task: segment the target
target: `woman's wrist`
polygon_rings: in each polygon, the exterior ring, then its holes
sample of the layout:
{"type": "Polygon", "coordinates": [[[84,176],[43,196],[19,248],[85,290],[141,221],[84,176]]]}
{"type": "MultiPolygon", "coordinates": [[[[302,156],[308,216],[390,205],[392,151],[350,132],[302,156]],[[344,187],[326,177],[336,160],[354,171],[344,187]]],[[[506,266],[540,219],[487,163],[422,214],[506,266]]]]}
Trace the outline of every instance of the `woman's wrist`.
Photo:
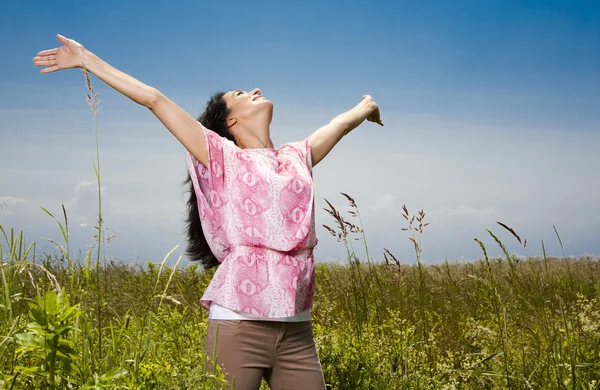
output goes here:
{"type": "Polygon", "coordinates": [[[93,53],[86,49],[79,55],[78,67],[82,69],[85,65],[85,68],[89,70],[93,67],[93,63],[98,59],[93,53]]]}
{"type": "Polygon", "coordinates": [[[357,126],[369,117],[372,113],[374,109],[373,104],[365,100],[362,100],[354,109],[354,111],[358,114],[356,114],[358,121],[358,123],[354,124],[357,126]]]}
{"type": "Polygon", "coordinates": [[[115,68],[101,59],[89,50],[82,50],[77,61],[80,68],[84,67],[92,74],[120,93],[137,103],[150,109],[157,96],[157,90],[143,83],[131,76],[115,68]]]}

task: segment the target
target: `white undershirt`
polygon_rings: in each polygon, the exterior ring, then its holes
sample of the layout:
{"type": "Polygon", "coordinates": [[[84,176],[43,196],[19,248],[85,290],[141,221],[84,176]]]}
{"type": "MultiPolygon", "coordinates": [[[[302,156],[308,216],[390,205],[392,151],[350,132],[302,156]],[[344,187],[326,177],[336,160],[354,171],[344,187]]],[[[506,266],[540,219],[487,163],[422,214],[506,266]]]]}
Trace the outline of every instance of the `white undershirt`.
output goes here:
{"type": "Polygon", "coordinates": [[[248,313],[239,312],[231,310],[212,302],[210,306],[209,315],[209,319],[216,320],[243,320],[287,322],[302,322],[311,320],[311,311],[309,310],[299,313],[293,316],[272,318],[259,316],[248,313]]]}

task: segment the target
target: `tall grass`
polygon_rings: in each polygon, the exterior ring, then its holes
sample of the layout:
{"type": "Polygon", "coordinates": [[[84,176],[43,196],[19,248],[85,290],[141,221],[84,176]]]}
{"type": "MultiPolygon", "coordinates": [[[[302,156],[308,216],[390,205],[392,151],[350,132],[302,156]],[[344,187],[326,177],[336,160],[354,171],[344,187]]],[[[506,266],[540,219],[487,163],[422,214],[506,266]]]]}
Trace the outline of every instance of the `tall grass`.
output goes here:
{"type": "MultiPolygon", "coordinates": [[[[335,389],[406,389],[410,388],[501,389],[597,389],[600,377],[600,263],[596,258],[530,258],[525,261],[511,255],[512,267],[506,258],[489,258],[484,239],[478,239],[484,256],[481,262],[414,266],[385,254],[388,261],[356,264],[354,257],[346,264],[318,264],[313,320],[315,337],[327,382],[335,389]],[[426,297],[425,304],[419,292],[421,286],[426,297]]],[[[26,243],[24,234],[2,230],[0,275],[1,279],[0,374],[6,388],[50,388],[94,386],[110,388],[218,388],[223,382],[219,372],[212,372],[203,353],[207,321],[198,299],[212,277],[212,272],[200,272],[195,265],[182,269],[178,258],[174,268],[166,265],[171,253],[156,263],[136,267],[116,262],[107,262],[100,267],[104,306],[100,307],[104,326],[97,328],[96,277],[85,277],[86,266],[76,266],[74,273],[59,256],[32,257],[36,245],[26,243]],[[36,330],[44,330],[47,339],[71,347],[66,352],[40,341],[36,330]],[[65,355],[62,360],[53,362],[53,378],[48,350],[65,355]],[[98,343],[98,332],[103,332],[102,345],[98,343]],[[62,329],[50,337],[50,329],[62,329]]]]}
{"type": "MultiPolygon", "coordinates": [[[[403,215],[409,226],[403,228],[415,250],[416,265],[398,260],[388,249],[383,252],[384,261],[373,269],[363,266],[359,274],[351,265],[327,264],[320,267],[315,306],[315,327],[322,361],[326,374],[335,388],[404,388],[593,389],[600,388],[600,263],[597,258],[547,258],[543,242],[543,259],[527,256],[527,243],[508,225],[498,222],[499,227],[510,232],[521,245],[525,253],[525,258],[508,253],[505,245],[491,229],[487,232],[492,245],[497,245],[504,254],[504,258],[489,258],[484,239],[474,238],[482,251],[483,259],[477,262],[436,265],[424,265],[420,257],[425,213],[420,211],[412,216],[404,206],[403,215]],[[368,306],[361,305],[358,317],[346,302],[356,302],[357,289],[363,289],[357,278],[369,279],[375,271],[385,287],[383,293],[368,295],[368,306]],[[383,310],[387,313],[377,327],[365,320],[383,310]],[[363,321],[361,328],[355,325],[356,321],[363,321]]],[[[338,238],[347,235],[348,242],[354,239],[352,233],[325,227],[338,238]]],[[[338,227],[345,221],[340,214],[330,212],[338,227]]]]}

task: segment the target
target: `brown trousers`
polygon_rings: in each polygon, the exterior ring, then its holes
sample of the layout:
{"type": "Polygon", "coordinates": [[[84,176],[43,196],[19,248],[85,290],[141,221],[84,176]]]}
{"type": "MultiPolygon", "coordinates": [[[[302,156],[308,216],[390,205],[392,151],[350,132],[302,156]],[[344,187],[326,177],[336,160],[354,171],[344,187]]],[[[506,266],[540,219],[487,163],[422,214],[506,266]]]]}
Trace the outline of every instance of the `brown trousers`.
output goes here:
{"type": "Polygon", "coordinates": [[[217,363],[225,372],[227,381],[235,384],[235,390],[258,390],[264,377],[272,390],[284,390],[305,389],[318,390],[326,388],[321,366],[314,341],[311,322],[289,322],[230,320],[209,320],[206,341],[206,352],[209,359],[214,356],[217,363]],[[214,349],[216,340],[216,352],[214,349]]]}

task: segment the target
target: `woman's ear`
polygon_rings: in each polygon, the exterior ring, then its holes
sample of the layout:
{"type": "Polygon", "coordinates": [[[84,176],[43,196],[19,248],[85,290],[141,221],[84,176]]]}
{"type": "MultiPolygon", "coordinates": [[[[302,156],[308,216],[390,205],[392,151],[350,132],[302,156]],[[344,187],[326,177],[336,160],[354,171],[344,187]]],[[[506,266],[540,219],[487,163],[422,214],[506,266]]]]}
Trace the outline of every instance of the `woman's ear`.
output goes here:
{"type": "Polygon", "coordinates": [[[227,119],[227,127],[230,128],[234,126],[237,122],[237,119],[232,116],[229,116],[227,119]]]}

